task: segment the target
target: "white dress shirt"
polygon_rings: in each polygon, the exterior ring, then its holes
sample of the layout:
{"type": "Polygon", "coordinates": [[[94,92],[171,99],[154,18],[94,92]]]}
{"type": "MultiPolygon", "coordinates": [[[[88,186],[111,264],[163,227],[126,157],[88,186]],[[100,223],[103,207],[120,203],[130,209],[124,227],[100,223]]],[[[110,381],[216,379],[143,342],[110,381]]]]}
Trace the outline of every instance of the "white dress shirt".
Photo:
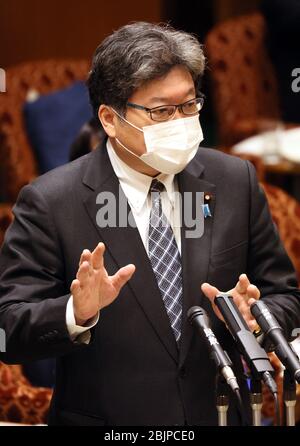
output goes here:
{"type": "MultiPolygon", "coordinates": [[[[149,192],[153,177],[140,173],[129,166],[119,158],[115,152],[109,139],[108,138],[107,145],[108,155],[114,171],[119,180],[120,185],[127,199],[138,230],[142,241],[148,254],[148,232],[151,207],[151,198],[149,192]]],[[[164,184],[165,190],[161,194],[162,209],[170,224],[173,230],[179,251],[181,252],[180,213],[178,190],[177,182],[173,174],[161,174],[154,178],[164,184]]],[[[85,343],[89,343],[90,339],[90,328],[97,324],[99,317],[99,313],[94,319],[89,322],[88,326],[76,326],[73,307],[73,297],[71,296],[68,302],[66,312],[66,320],[67,326],[71,339],[74,340],[79,337],[79,341],[85,343]]]]}
{"type": "MultiPolygon", "coordinates": [[[[128,201],[139,232],[146,251],[148,252],[148,233],[151,208],[151,198],[149,192],[153,177],[140,173],[129,166],[118,157],[112,146],[108,139],[107,146],[107,150],[114,171],[119,180],[120,185],[128,201]]],[[[161,194],[162,209],[170,224],[173,230],[179,251],[181,251],[180,218],[180,208],[177,204],[178,194],[178,187],[173,174],[159,174],[156,179],[165,185],[165,190],[161,194]]]]}

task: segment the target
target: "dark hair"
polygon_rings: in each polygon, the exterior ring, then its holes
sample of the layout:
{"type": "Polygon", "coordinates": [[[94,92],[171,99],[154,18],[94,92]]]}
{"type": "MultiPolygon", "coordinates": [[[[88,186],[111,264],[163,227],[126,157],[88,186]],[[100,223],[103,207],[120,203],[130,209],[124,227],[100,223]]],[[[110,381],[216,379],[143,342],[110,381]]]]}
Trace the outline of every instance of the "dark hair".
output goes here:
{"type": "Polygon", "coordinates": [[[148,81],[161,77],[166,74],[175,66],[180,65],[186,67],[191,74],[197,91],[205,66],[205,58],[201,46],[196,37],[188,33],[176,30],[166,24],[159,25],[143,22],[137,22],[122,27],[106,38],[98,47],[94,56],[92,66],[87,83],[92,107],[97,117],[100,104],[112,105],[119,113],[124,113],[128,99],[136,89],[148,81]]]}

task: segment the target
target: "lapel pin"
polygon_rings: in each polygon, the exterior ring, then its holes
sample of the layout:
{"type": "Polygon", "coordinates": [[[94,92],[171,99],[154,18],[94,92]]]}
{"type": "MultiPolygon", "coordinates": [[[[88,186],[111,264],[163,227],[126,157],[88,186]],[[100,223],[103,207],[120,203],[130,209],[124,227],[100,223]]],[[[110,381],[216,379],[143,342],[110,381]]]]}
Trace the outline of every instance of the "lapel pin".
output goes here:
{"type": "Polygon", "coordinates": [[[205,193],[204,195],[204,199],[205,203],[207,203],[212,199],[212,195],[209,193],[205,193]]]}
{"type": "Polygon", "coordinates": [[[208,204],[203,204],[202,206],[204,217],[204,218],[211,217],[212,217],[212,215],[208,204]]]}
{"type": "Polygon", "coordinates": [[[204,192],[204,204],[202,206],[204,217],[204,218],[211,217],[212,217],[211,211],[210,210],[209,203],[212,198],[212,196],[211,194],[206,192],[205,194],[204,192]]]}

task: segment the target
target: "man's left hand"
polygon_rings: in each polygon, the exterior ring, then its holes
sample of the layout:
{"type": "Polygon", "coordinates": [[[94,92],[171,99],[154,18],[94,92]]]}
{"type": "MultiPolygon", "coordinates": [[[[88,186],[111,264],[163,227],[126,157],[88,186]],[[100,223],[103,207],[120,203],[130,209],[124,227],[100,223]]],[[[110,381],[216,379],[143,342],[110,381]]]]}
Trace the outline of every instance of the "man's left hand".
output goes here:
{"type": "Polygon", "coordinates": [[[234,288],[224,293],[225,292],[220,291],[215,287],[207,283],[202,283],[201,288],[206,297],[210,300],[214,311],[219,319],[221,319],[224,323],[224,320],[220,312],[214,303],[214,299],[216,295],[221,294],[228,294],[232,296],[234,301],[242,315],[248,325],[249,329],[253,332],[257,327],[257,323],[250,311],[250,306],[258,300],[260,296],[260,292],[255,285],[251,284],[246,274],[240,274],[239,280],[234,288]]]}

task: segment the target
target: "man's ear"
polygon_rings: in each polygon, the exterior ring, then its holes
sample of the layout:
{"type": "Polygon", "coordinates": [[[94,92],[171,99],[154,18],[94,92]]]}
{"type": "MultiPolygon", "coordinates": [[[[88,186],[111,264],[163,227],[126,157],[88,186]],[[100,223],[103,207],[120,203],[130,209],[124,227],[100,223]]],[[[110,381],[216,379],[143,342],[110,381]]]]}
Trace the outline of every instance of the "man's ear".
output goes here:
{"type": "Polygon", "coordinates": [[[98,116],[103,128],[109,137],[114,138],[116,135],[115,125],[115,121],[116,117],[111,108],[103,104],[99,106],[98,115],[98,116]]]}

